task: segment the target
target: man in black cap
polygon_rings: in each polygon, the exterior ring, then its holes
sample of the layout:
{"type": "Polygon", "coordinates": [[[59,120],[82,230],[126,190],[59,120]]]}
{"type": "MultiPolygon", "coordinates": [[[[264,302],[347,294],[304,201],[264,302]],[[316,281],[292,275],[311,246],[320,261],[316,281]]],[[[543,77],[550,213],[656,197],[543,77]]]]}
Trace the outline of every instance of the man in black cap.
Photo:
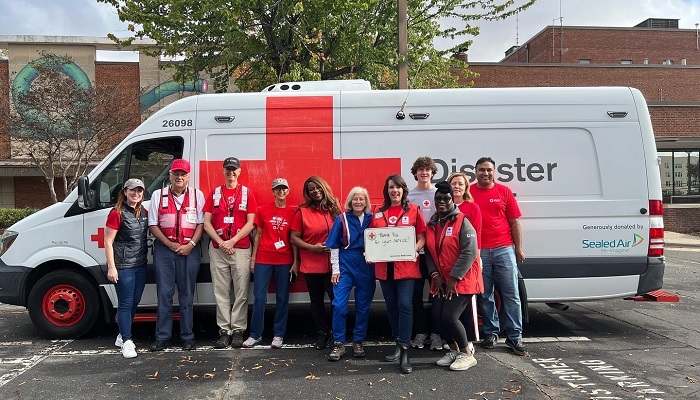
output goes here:
{"type": "Polygon", "coordinates": [[[251,190],[237,181],[241,171],[240,161],[234,157],[229,157],[223,161],[223,172],[225,179],[225,185],[217,186],[207,200],[205,207],[204,228],[211,239],[209,251],[211,275],[217,307],[217,323],[220,335],[214,345],[217,348],[224,348],[229,346],[240,347],[246,338],[248,301],[250,278],[251,246],[249,235],[254,227],[254,220],[257,203],[251,190]],[[234,292],[234,301],[231,303],[231,285],[234,292]]]}

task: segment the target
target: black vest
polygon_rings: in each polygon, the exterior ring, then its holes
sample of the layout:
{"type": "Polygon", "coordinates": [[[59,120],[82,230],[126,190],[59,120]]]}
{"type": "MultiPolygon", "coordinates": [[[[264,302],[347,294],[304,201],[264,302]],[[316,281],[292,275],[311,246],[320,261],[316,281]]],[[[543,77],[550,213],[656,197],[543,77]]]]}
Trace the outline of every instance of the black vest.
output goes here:
{"type": "Polygon", "coordinates": [[[148,226],[146,210],[142,206],[141,217],[137,218],[134,213],[134,209],[125,204],[121,213],[121,223],[113,244],[115,259],[115,264],[117,268],[130,268],[134,267],[145,266],[147,262],[147,238],[148,226]]]}

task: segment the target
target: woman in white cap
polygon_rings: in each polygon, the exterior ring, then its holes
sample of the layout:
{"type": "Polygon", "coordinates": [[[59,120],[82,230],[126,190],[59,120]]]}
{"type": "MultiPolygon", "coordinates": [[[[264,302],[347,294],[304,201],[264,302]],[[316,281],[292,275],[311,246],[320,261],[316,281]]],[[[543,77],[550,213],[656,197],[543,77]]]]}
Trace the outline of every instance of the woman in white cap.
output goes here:
{"type": "Polygon", "coordinates": [[[288,206],[286,200],[289,193],[289,185],[287,180],[283,178],[275,178],[272,182],[272,190],[275,202],[258,207],[255,216],[256,234],[253,246],[251,265],[254,269],[254,303],[250,328],[250,337],[243,342],[243,347],[252,347],[260,343],[262,339],[267,294],[270,281],[274,280],[276,297],[273,331],[272,348],[281,348],[283,343],[287,328],[289,291],[291,270],[296,271],[297,248],[290,243],[290,224],[297,207],[288,206]]]}
{"type": "Polygon", "coordinates": [[[143,183],[140,179],[132,178],[125,182],[114,207],[107,216],[105,235],[105,249],[107,264],[107,279],[115,284],[118,298],[117,321],[120,330],[114,345],[121,347],[123,357],[132,358],[137,356],[131,333],[132,321],[143,292],[146,278],[147,248],[147,234],[148,230],[147,211],[142,205],[145,188],[143,183]]]}

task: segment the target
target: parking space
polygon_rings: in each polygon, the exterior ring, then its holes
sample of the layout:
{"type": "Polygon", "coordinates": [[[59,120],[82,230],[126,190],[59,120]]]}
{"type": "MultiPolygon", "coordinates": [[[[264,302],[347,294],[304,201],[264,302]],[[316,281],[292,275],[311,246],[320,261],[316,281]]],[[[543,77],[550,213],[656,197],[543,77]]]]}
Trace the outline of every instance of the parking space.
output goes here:
{"type": "Polygon", "coordinates": [[[37,337],[23,308],[0,305],[0,399],[56,398],[87,399],[179,398],[199,399],[260,398],[351,399],[359,398],[404,399],[416,398],[531,399],[685,399],[700,397],[700,322],[697,317],[700,301],[697,291],[700,280],[700,251],[669,251],[665,288],[681,295],[681,303],[638,302],[617,300],[572,304],[568,310],[554,309],[540,303],[531,307],[531,322],[526,335],[529,357],[515,357],[502,345],[491,351],[477,350],[478,365],[467,372],[452,372],[435,367],[433,363],[441,354],[427,350],[412,351],[414,374],[400,375],[396,365],[382,361],[383,353],[391,350],[382,307],[376,307],[371,318],[372,333],[367,358],[359,360],[348,358],[336,363],[326,362],[325,353],[311,348],[305,321],[309,316],[303,308],[294,308],[290,315],[290,330],[285,348],[276,351],[268,348],[215,350],[208,345],[217,335],[213,317],[205,311],[197,320],[198,351],[184,352],[175,345],[165,352],[151,353],[144,351],[152,339],[153,323],[139,324],[135,329],[135,339],[140,350],[137,359],[125,360],[113,345],[114,331],[106,329],[90,337],[78,340],[50,341],[37,337]]]}

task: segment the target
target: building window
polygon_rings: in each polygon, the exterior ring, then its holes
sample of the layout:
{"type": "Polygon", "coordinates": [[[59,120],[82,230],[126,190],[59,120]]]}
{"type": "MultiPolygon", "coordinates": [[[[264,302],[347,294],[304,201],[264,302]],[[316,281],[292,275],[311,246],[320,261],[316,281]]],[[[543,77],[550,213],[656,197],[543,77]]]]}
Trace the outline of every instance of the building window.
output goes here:
{"type": "Polygon", "coordinates": [[[624,59],[620,61],[621,64],[626,65],[632,64],[632,60],[626,59],[624,59]]]}
{"type": "Polygon", "coordinates": [[[691,150],[671,151],[663,151],[659,152],[661,179],[663,199],[665,203],[700,203],[700,149],[689,149],[691,150]]]}
{"type": "Polygon", "coordinates": [[[591,60],[589,59],[578,59],[578,63],[581,64],[591,64],[591,60]]]}
{"type": "Polygon", "coordinates": [[[672,65],[673,63],[672,59],[665,59],[662,64],[665,65],[672,65]]]}

